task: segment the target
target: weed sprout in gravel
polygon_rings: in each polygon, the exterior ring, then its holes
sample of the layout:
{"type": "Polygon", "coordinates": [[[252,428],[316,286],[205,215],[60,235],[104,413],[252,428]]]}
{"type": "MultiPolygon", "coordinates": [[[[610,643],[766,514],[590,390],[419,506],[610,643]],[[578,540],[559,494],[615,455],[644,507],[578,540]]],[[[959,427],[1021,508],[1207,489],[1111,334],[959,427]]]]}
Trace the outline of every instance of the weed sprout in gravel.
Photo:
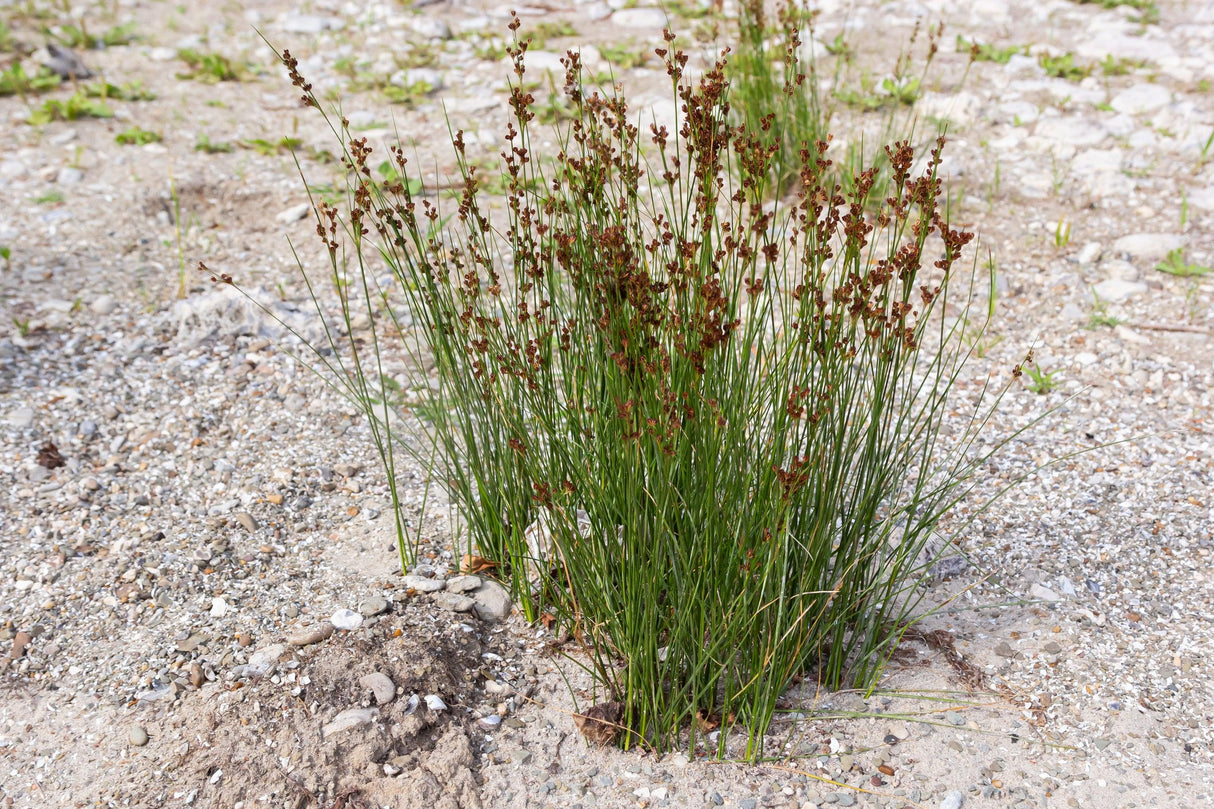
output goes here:
{"type": "MultiPolygon", "coordinates": [[[[974,486],[974,474],[1001,442],[977,440],[1006,387],[991,387],[963,414],[949,396],[969,355],[959,332],[969,318],[975,272],[956,270],[972,234],[952,227],[940,207],[942,138],[913,172],[916,158],[906,141],[885,148],[887,171],[863,170],[842,186],[833,181],[828,138],[800,146],[795,196],[771,201],[779,143],[734,121],[723,60],[694,82],[683,75],[687,59],[667,32],[663,58],[681,111],[673,132],[658,124],[637,128],[621,94],[584,94],[579,56],[567,54],[564,92],[573,120],[559,131],[557,154],[539,154],[533,141],[535,99],[524,88],[526,42],[510,47],[514,73],[503,153],[505,204],[491,208],[460,131],[452,139],[463,183],[455,199],[429,193],[399,147],[391,149],[396,179],[377,182],[379,157],[338,123],[348,181],[348,212],[317,199],[318,232],[329,250],[337,298],[308,281],[321,315],[333,305],[345,323],[327,322],[329,345],[317,354],[367,417],[391,479],[397,451],[419,447],[401,433],[400,390],[382,371],[381,357],[401,351],[418,371],[407,408],[425,427],[422,460],[435,459],[434,480],[445,486],[461,521],[460,551],[493,562],[528,618],[568,630],[583,646],[569,658],[592,672],[624,746],[676,747],[758,758],[785,686],[805,677],[831,688],[872,685],[916,614],[932,556],[924,550],[938,521],[974,486]],[[730,726],[745,730],[745,749],[728,747],[730,726]],[[364,313],[373,325],[356,336],[352,320],[364,313]],[[384,261],[392,269],[390,287],[376,282],[384,261]]],[[[282,56],[307,105],[321,108],[289,52],[282,56]]],[[[410,552],[401,527],[402,562],[410,552]]]]}

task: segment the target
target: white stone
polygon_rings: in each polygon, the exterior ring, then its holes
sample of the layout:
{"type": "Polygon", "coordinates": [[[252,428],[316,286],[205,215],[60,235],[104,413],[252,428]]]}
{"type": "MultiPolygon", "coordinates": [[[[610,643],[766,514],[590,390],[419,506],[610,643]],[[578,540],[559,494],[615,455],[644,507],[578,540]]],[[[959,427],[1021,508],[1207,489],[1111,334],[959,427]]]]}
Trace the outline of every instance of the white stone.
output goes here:
{"type": "Polygon", "coordinates": [[[372,724],[379,716],[378,710],[373,708],[352,708],[341,712],[329,723],[322,727],[322,736],[326,738],[341,732],[365,725],[372,724]]]}
{"type": "Polygon", "coordinates": [[[1100,242],[1087,242],[1081,249],[1077,255],[1077,261],[1082,265],[1089,265],[1094,263],[1099,260],[1102,252],[1102,248],[1100,242]]]}
{"type": "Polygon", "coordinates": [[[305,14],[288,14],[283,23],[283,29],[289,33],[308,34],[318,34],[328,30],[340,30],[344,24],[342,20],[336,18],[305,14]]]}
{"type": "Polygon", "coordinates": [[[416,575],[406,575],[403,582],[405,587],[420,593],[431,593],[440,591],[444,589],[446,585],[444,579],[432,578],[416,575]]]}
{"type": "Polygon", "coordinates": [[[617,10],[611,17],[611,22],[622,27],[645,29],[656,33],[669,26],[669,21],[665,12],[657,8],[633,8],[617,10]]]}
{"type": "Polygon", "coordinates": [[[1115,279],[1111,279],[1096,284],[1093,288],[1094,293],[1101,301],[1113,303],[1121,302],[1135,295],[1146,293],[1148,286],[1144,283],[1127,281],[1115,279]]]}
{"type": "Polygon", "coordinates": [[[213,597],[209,613],[214,618],[222,618],[228,613],[228,605],[222,597],[213,597]]]}
{"type": "Polygon", "coordinates": [[[275,218],[278,223],[285,224],[290,224],[304,219],[312,209],[311,203],[300,203],[278,213],[275,218]]]}
{"type": "Polygon", "coordinates": [[[1039,137],[1061,142],[1077,147],[1097,145],[1107,137],[1108,133],[1099,123],[1076,118],[1050,118],[1041,120],[1036,124],[1035,135],[1039,137]]]}
{"type": "Polygon", "coordinates": [[[330,617],[330,621],[336,629],[350,631],[359,628],[364,620],[362,615],[354,610],[342,608],[338,610],[330,617]]]}
{"type": "Polygon", "coordinates": [[[948,792],[939,805],[938,809],[959,809],[963,804],[964,798],[964,794],[958,790],[948,792]]]}
{"type": "Polygon", "coordinates": [[[424,698],[427,708],[432,711],[439,712],[447,710],[447,706],[443,700],[438,696],[433,694],[427,694],[424,698]]]}
{"type": "Polygon", "coordinates": [[[1049,588],[1037,583],[1030,588],[1029,595],[1030,599],[1044,601],[1054,603],[1062,600],[1061,596],[1049,588]]]}
{"type": "Polygon", "coordinates": [[[1119,112],[1134,115],[1152,112],[1168,104],[1171,100],[1171,94],[1167,89],[1159,85],[1143,83],[1135,85],[1122,91],[1112,98],[1109,105],[1119,112]]]}
{"type": "Polygon", "coordinates": [[[383,705],[393,700],[396,694],[395,685],[388,676],[380,672],[376,672],[360,677],[360,686],[371,690],[378,704],[383,705]]]}
{"type": "Polygon", "coordinates": [[[485,581],[480,588],[472,594],[475,603],[473,610],[477,617],[484,621],[499,621],[504,620],[509,616],[513,606],[511,598],[503,586],[493,581],[485,581]]]}
{"type": "Polygon", "coordinates": [[[107,294],[102,294],[93,301],[90,306],[91,311],[99,315],[107,315],[113,312],[116,307],[116,301],[113,295],[107,294]]]}
{"type": "Polygon", "coordinates": [[[1111,250],[1115,253],[1123,253],[1128,255],[1133,259],[1152,261],[1164,258],[1170,252],[1183,246],[1184,240],[1180,235],[1159,233],[1138,233],[1121,237],[1114,242],[1111,250]]]}

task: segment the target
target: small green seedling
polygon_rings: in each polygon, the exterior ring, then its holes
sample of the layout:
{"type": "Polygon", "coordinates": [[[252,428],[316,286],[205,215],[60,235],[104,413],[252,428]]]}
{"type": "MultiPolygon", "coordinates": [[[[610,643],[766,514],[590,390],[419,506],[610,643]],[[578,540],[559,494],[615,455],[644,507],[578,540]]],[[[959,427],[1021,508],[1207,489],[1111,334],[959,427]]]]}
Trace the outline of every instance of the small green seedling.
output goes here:
{"type": "Polygon", "coordinates": [[[157,97],[152,91],[146,88],[138,81],[126,83],[122,85],[116,85],[101,81],[85,85],[82,89],[86,96],[93,98],[112,99],[127,101],[142,101],[153,100],[157,97]]]}
{"type": "Polygon", "coordinates": [[[19,95],[23,97],[28,93],[38,93],[57,87],[61,81],[58,76],[45,68],[41,68],[34,76],[28,76],[24,71],[20,63],[16,62],[6,70],[0,72],[0,96],[19,95]]]}
{"type": "Polygon", "coordinates": [[[161,141],[163,137],[158,133],[143,129],[137,126],[129,129],[117,135],[115,141],[121,145],[144,145],[161,141]]]}
{"type": "Polygon", "coordinates": [[[21,338],[27,337],[30,331],[30,318],[21,319],[14,317],[11,318],[12,322],[16,327],[21,338]]]}
{"type": "Polygon", "coordinates": [[[1057,370],[1050,372],[1046,372],[1038,366],[1035,362],[1028,365],[1026,369],[1027,373],[1030,378],[1028,385],[1029,389],[1036,394],[1043,395],[1052,391],[1057,387],[1058,383],[1054,378],[1061,372],[1057,370]]]}
{"type": "Polygon", "coordinates": [[[135,23],[129,23],[112,27],[100,35],[93,35],[89,33],[83,23],[79,26],[69,24],[57,26],[54,30],[47,28],[42,32],[48,37],[56,40],[67,47],[88,50],[125,45],[135,40],[135,23]]]}
{"type": "Polygon", "coordinates": [[[1101,327],[1113,328],[1125,321],[1109,313],[1109,303],[1101,299],[1093,289],[1093,300],[1094,298],[1093,310],[1086,325],[1087,329],[1091,330],[1101,327]]]}
{"type": "Polygon", "coordinates": [[[224,142],[214,142],[205,134],[198,134],[194,147],[195,151],[201,151],[209,154],[224,153],[231,153],[234,149],[232,144],[224,142]]]}
{"type": "Polygon", "coordinates": [[[1027,46],[1009,46],[1001,49],[989,44],[968,40],[959,35],[956,41],[956,53],[969,53],[973,61],[986,62],[992,62],[998,64],[1007,64],[1012,56],[1027,52],[1027,46]]]}
{"type": "Polygon", "coordinates": [[[35,198],[35,203],[42,205],[49,205],[61,203],[65,200],[64,194],[60,191],[54,190],[35,198]]]}
{"type": "Polygon", "coordinates": [[[634,44],[602,45],[599,50],[602,57],[613,66],[620,69],[627,70],[643,66],[648,61],[650,54],[644,50],[638,50],[634,44]]]}
{"type": "Polygon", "coordinates": [[[90,99],[81,90],[64,101],[50,99],[44,102],[42,106],[31,111],[25,122],[35,126],[44,125],[55,120],[71,121],[86,117],[103,118],[113,117],[113,111],[102,102],[90,99]]]}
{"type": "Polygon", "coordinates": [[[253,71],[249,64],[241,62],[236,62],[225,56],[215,53],[204,53],[191,49],[180,49],[176,56],[190,67],[189,72],[176,75],[180,79],[191,79],[207,83],[216,83],[226,81],[243,81],[251,78],[253,71]]]}
{"type": "Polygon", "coordinates": [[[1054,241],[1056,248],[1060,249],[1065,247],[1069,244],[1071,237],[1072,227],[1071,223],[1064,218],[1060,218],[1055,228],[1054,241]]]}
{"type": "Polygon", "coordinates": [[[11,248],[6,245],[0,245],[0,256],[4,261],[6,271],[11,270],[11,248]]]}
{"type": "Polygon", "coordinates": [[[1043,53],[1039,58],[1039,64],[1048,76],[1073,81],[1079,81],[1091,74],[1092,66],[1083,67],[1075,64],[1073,53],[1068,52],[1059,56],[1051,56],[1043,53]]]}
{"type": "Polygon", "coordinates": [[[1211,267],[1190,263],[1185,260],[1185,248],[1177,248],[1168,252],[1165,259],[1158,263],[1154,269],[1175,276],[1189,278],[1203,277],[1211,273],[1211,267]]]}
{"type": "Polygon", "coordinates": [[[1126,75],[1135,70],[1145,67],[1147,64],[1146,60],[1137,60],[1113,57],[1110,53],[1099,64],[1099,65],[1104,76],[1117,76],[1126,75]]]}
{"type": "Polygon", "coordinates": [[[265,156],[289,153],[302,146],[303,142],[300,138],[286,136],[276,141],[264,139],[251,139],[239,142],[241,148],[252,149],[265,156]]]}

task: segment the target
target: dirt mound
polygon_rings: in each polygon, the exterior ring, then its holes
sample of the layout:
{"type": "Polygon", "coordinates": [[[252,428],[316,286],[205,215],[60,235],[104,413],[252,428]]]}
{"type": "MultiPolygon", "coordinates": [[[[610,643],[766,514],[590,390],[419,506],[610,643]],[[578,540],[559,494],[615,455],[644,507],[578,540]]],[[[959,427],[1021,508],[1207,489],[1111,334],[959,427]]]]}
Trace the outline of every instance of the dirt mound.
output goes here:
{"type": "Polygon", "coordinates": [[[339,633],[323,644],[299,648],[273,644],[264,648],[274,659],[272,669],[238,689],[235,683],[207,685],[176,718],[189,732],[185,743],[177,746],[181,790],[175,798],[197,807],[270,806],[312,807],[406,807],[429,806],[459,809],[481,806],[475,773],[478,757],[467,731],[467,707],[474,703],[475,676],[483,646],[474,634],[420,604],[412,604],[402,613],[355,633],[339,633]],[[372,681],[382,690],[373,693],[372,681]]]}

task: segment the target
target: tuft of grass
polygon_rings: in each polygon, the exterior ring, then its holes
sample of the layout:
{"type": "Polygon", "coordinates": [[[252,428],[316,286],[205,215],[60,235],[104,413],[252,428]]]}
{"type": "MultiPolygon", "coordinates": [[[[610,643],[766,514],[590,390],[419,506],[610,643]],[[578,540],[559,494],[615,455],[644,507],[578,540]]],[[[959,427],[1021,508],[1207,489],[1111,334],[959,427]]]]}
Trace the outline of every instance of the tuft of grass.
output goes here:
{"type": "MultiPolygon", "coordinates": [[[[931,532],[968,492],[1003,441],[988,441],[986,426],[1009,386],[986,383],[975,405],[960,405],[950,394],[969,360],[962,323],[982,334],[993,315],[994,292],[973,312],[977,267],[961,258],[973,235],[948,223],[938,175],[945,139],[934,142],[922,174],[912,174],[916,151],[905,141],[885,148],[889,180],[878,189],[871,164],[843,187],[830,169],[828,137],[801,149],[798,192],[765,205],[774,149],[763,133],[730,119],[731,89],[723,59],[693,81],[682,73],[687,58],[668,31],[660,50],[681,115],[672,132],[656,123],[643,135],[620,94],[585,93],[579,55],[568,53],[563,93],[575,116],[565,125],[537,129],[536,100],[525,88],[527,42],[511,44],[510,120],[502,159],[507,204],[490,207],[459,130],[451,135],[461,186],[452,211],[425,185],[399,145],[390,149],[391,172],[380,171],[366,142],[328,114],[346,169],[344,210],[316,198],[317,231],[329,256],[328,284],[303,273],[329,339],[314,349],[324,377],[365,413],[392,491],[402,566],[412,554],[395,485],[399,452],[414,450],[460,513],[459,550],[494,562],[526,616],[570,630],[583,646],[570,660],[593,674],[602,699],[619,702],[618,744],[663,750],[678,746],[759,760],[781,694],[793,679],[808,677],[828,687],[871,687],[916,617],[930,560],[922,557],[931,532]],[[384,354],[402,356],[417,373],[403,388],[384,372],[384,354]],[[745,750],[728,749],[729,732],[706,738],[705,724],[745,731],[745,750]],[[410,422],[423,431],[421,445],[402,432],[410,422]]],[[[310,107],[321,106],[288,50],[280,58],[310,107]]]]}
{"type": "Polygon", "coordinates": [[[975,41],[967,40],[959,34],[956,39],[956,53],[969,53],[972,61],[981,62],[992,62],[998,64],[1007,64],[1014,55],[1027,53],[1027,46],[1009,46],[1002,48],[998,48],[988,43],[982,43],[975,41]]]}
{"type": "Polygon", "coordinates": [[[276,140],[258,138],[245,140],[238,143],[241,148],[250,149],[264,156],[270,156],[291,153],[303,145],[303,141],[297,137],[285,136],[276,140]]]}
{"type": "Polygon", "coordinates": [[[1070,243],[1072,231],[1072,224],[1064,217],[1060,217],[1056,226],[1054,234],[1054,243],[1056,248],[1061,249],[1066,247],[1070,243]]]}
{"type": "Polygon", "coordinates": [[[1111,53],[1098,63],[1104,76],[1119,76],[1126,75],[1136,70],[1144,68],[1149,64],[1146,60],[1139,60],[1115,57],[1111,53]]]}
{"type": "Polygon", "coordinates": [[[529,40],[531,49],[541,50],[546,48],[550,40],[577,36],[578,32],[571,22],[564,20],[540,22],[522,36],[522,40],[529,40]]]}
{"type": "Polygon", "coordinates": [[[1094,301],[1093,308],[1086,325],[1087,329],[1091,330],[1101,327],[1113,328],[1124,322],[1123,319],[1116,317],[1109,312],[1109,303],[1101,299],[1093,289],[1093,297],[1094,301]]]}
{"type": "Polygon", "coordinates": [[[180,49],[177,54],[177,58],[184,62],[190,68],[188,72],[178,74],[177,78],[185,80],[190,79],[207,83],[215,83],[227,81],[244,81],[253,78],[254,70],[247,62],[234,60],[221,54],[210,52],[202,52],[192,49],[180,49]]]}
{"type": "Polygon", "coordinates": [[[617,44],[604,44],[599,47],[600,54],[610,65],[623,70],[628,70],[643,66],[648,63],[651,55],[648,51],[639,48],[634,44],[615,43],[617,44]]]}
{"type": "Polygon", "coordinates": [[[1156,265],[1155,270],[1179,277],[1191,278],[1207,276],[1211,271],[1211,267],[1188,262],[1185,258],[1185,248],[1177,248],[1170,251],[1165,258],[1156,265]]]}
{"type": "Polygon", "coordinates": [[[134,22],[114,26],[98,35],[90,34],[82,20],[79,26],[71,24],[64,24],[50,28],[43,28],[43,34],[70,48],[83,49],[97,49],[127,45],[136,39],[136,26],[134,22]]]}
{"type": "Polygon", "coordinates": [[[145,130],[137,126],[118,134],[115,139],[118,144],[123,145],[143,145],[162,141],[162,136],[158,133],[153,131],[145,130]]]}
{"type": "Polygon", "coordinates": [[[53,190],[35,198],[35,203],[42,205],[50,205],[62,203],[65,198],[63,192],[57,190],[53,190]]]}
{"type": "Polygon", "coordinates": [[[56,120],[71,121],[86,117],[101,118],[113,117],[113,110],[102,102],[90,98],[82,91],[78,91],[70,97],[64,100],[47,99],[40,107],[32,109],[26,120],[28,124],[39,126],[56,120]]]}
{"type": "Polygon", "coordinates": [[[234,151],[234,146],[226,142],[214,142],[205,134],[198,134],[194,147],[195,151],[201,151],[209,154],[224,153],[229,153],[234,151]]]}
{"type": "Polygon", "coordinates": [[[1046,372],[1033,360],[1031,352],[1023,366],[1017,366],[1017,370],[1022,370],[1028,373],[1029,380],[1026,384],[1033,393],[1040,395],[1048,394],[1057,388],[1058,382],[1055,378],[1061,371],[1046,372]]]}
{"type": "Polygon", "coordinates": [[[4,262],[5,271],[11,270],[11,248],[6,245],[0,245],[0,258],[2,258],[4,262]]]}
{"type": "Polygon", "coordinates": [[[126,101],[142,101],[153,100],[157,97],[154,92],[143,86],[142,82],[137,81],[116,85],[102,81],[85,84],[81,89],[85,95],[91,98],[112,99],[126,101]]]}
{"type": "Polygon", "coordinates": [[[1039,57],[1038,62],[1047,75],[1054,78],[1059,78],[1070,81],[1079,81],[1088,76],[1092,70],[1091,66],[1081,66],[1074,64],[1074,53],[1069,52],[1055,56],[1043,53],[1039,57]]]}
{"type": "Polygon", "coordinates": [[[40,68],[34,76],[27,75],[19,62],[15,62],[8,68],[0,72],[0,97],[14,95],[24,97],[28,94],[34,94],[58,87],[61,81],[57,75],[45,68],[40,68]]]}

